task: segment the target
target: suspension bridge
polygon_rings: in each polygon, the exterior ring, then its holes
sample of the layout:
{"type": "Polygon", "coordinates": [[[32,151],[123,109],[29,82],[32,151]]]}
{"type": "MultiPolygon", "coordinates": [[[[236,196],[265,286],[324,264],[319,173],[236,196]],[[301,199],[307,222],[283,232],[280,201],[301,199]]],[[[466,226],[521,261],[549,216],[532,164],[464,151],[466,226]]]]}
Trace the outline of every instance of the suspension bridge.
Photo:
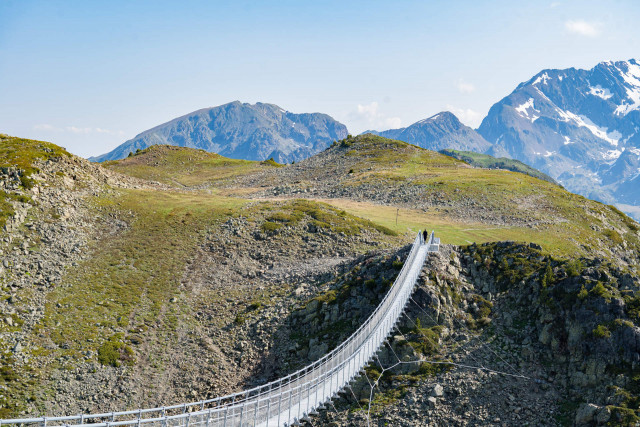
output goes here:
{"type": "Polygon", "coordinates": [[[37,427],[70,426],[113,427],[121,426],[154,427],[236,427],[245,426],[264,427],[297,425],[324,407],[355,379],[371,361],[393,331],[410,298],[428,253],[439,251],[439,239],[432,233],[426,241],[422,233],[418,233],[402,268],[388,293],[367,320],[346,340],[319,360],[289,375],[264,385],[232,394],[202,401],[169,406],[107,413],[96,413],[65,416],[0,420],[0,427],[7,425],[33,425],[37,427]]]}

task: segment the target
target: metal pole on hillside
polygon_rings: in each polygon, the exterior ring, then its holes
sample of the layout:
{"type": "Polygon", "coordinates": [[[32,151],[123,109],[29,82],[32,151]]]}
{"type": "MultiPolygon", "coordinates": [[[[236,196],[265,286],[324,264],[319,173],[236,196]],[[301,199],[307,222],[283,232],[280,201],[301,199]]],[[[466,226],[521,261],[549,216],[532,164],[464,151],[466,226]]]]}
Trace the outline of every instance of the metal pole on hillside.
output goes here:
{"type": "Polygon", "coordinates": [[[399,208],[397,208],[396,217],[396,228],[398,225],[398,220],[399,208]]]}

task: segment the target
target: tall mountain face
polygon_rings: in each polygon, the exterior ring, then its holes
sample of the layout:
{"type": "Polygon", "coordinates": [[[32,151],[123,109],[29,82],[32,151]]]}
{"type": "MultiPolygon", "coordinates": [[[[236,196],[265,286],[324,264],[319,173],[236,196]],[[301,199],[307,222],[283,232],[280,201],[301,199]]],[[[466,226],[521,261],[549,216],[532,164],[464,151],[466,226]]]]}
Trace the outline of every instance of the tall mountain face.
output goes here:
{"type": "Polygon", "coordinates": [[[636,60],[615,62],[603,62],[591,69],[544,70],[528,81],[521,84],[509,95],[494,105],[478,130],[481,135],[493,144],[487,154],[511,157],[520,160],[549,174],[571,191],[608,203],[640,205],[640,66],[636,60]]]}
{"type": "Polygon", "coordinates": [[[308,114],[294,114],[272,104],[258,103],[253,105],[236,101],[221,106],[199,110],[148,130],[127,141],[109,153],[89,159],[99,162],[124,158],[131,152],[159,144],[164,144],[202,149],[236,159],[263,160],[272,157],[281,164],[304,159],[326,148],[335,140],[340,140],[347,136],[347,127],[325,114],[316,113],[308,114]]]}
{"type": "Polygon", "coordinates": [[[379,132],[375,131],[367,131],[363,133],[370,133],[392,139],[400,140],[406,142],[428,149],[436,151],[444,149],[453,149],[465,151],[471,151],[483,153],[491,147],[491,144],[488,142],[473,129],[462,124],[455,115],[449,112],[445,111],[423,120],[417,122],[405,128],[387,130],[379,132]]]}

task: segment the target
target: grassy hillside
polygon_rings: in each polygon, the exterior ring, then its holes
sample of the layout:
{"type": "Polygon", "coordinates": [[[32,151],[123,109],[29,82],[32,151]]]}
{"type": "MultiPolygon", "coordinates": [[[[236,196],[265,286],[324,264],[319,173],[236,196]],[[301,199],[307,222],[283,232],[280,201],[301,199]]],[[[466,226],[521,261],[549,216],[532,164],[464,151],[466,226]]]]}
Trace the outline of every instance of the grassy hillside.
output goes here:
{"type": "MultiPolygon", "coordinates": [[[[457,244],[480,243],[505,240],[513,240],[538,243],[551,253],[564,256],[587,254],[616,258],[638,245],[638,231],[636,223],[616,209],[571,193],[552,183],[526,174],[497,169],[471,168],[463,161],[402,142],[371,135],[363,135],[338,142],[323,152],[305,161],[275,169],[262,166],[228,166],[236,161],[215,157],[215,161],[197,160],[209,155],[184,148],[180,156],[193,158],[188,167],[176,168],[171,160],[153,160],[158,165],[141,171],[136,162],[151,163],[151,153],[141,153],[138,160],[128,160],[106,166],[139,177],[165,176],[180,182],[192,181],[214,190],[221,187],[221,182],[210,178],[231,173],[236,180],[224,182],[225,193],[253,197],[280,199],[299,197],[323,201],[357,216],[376,222],[401,233],[425,228],[436,229],[444,242],[457,244]]],[[[173,159],[173,152],[166,157],[173,159]]]]}
{"type": "MultiPolygon", "coordinates": [[[[0,417],[14,416],[36,405],[36,411],[61,413],[60,403],[72,395],[74,412],[91,403],[89,390],[81,395],[71,387],[60,387],[68,374],[89,381],[84,390],[101,389],[100,377],[130,375],[121,395],[130,396],[129,405],[155,405],[194,397],[174,393],[185,393],[199,370],[225,369],[225,376],[200,386],[200,393],[224,393],[236,387],[258,367],[255,363],[236,363],[234,354],[221,354],[217,346],[232,348],[244,337],[238,330],[253,312],[245,313],[246,306],[284,304],[292,285],[284,281],[267,282],[261,275],[275,264],[298,265],[306,259],[327,256],[350,256],[376,248],[402,245],[406,239],[394,231],[321,202],[303,200],[282,202],[222,196],[210,191],[181,190],[185,186],[224,182],[233,176],[277,168],[279,164],[229,160],[195,150],[156,147],[110,166],[117,170],[123,163],[132,176],[147,177],[175,185],[177,189],[127,188],[125,180],[117,187],[93,184],[91,174],[101,168],[76,158],[51,144],[7,138],[2,163],[12,166],[6,194],[9,209],[1,211],[9,218],[28,201],[29,210],[12,231],[0,231],[0,251],[6,264],[0,263],[0,310],[8,316],[0,318],[0,387],[0,417]],[[211,335],[224,328],[234,330],[210,345],[211,335]],[[83,167],[63,173],[63,157],[83,167]],[[189,158],[198,160],[192,169],[183,165],[189,158]],[[19,177],[29,177],[31,185],[23,185],[19,177]],[[193,359],[206,350],[202,360],[193,359]]],[[[122,396],[114,395],[97,405],[123,409],[122,396]]]]}
{"type": "Polygon", "coordinates": [[[163,145],[153,145],[122,160],[109,161],[102,164],[115,171],[121,172],[136,177],[161,182],[166,184],[189,187],[205,184],[221,184],[236,176],[246,174],[270,167],[276,167],[281,166],[273,161],[261,162],[226,158],[217,154],[195,149],[163,145]]]}
{"type": "Polygon", "coordinates": [[[473,166],[477,167],[495,169],[502,169],[526,174],[549,182],[556,183],[554,179],[547,175],[517,160],[503,157],[497,158],[484,154],[468,151],[463,151],[450,149],[440,150],[440,153],[447,155],[466,162],[473,166]]]}

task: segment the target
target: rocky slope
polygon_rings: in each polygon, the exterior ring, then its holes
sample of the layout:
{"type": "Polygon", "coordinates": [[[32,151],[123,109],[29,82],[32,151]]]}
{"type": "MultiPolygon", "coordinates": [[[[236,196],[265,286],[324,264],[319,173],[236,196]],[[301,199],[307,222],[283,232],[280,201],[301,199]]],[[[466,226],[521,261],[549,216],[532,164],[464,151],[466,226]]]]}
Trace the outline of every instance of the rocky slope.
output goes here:
{"type": "MultiPolygon", "coordinates": [[[[560,261],[544,255],[538,246],[504,243],[445,248],[427,260],[419,283],[397,332],[366,371],[365,375],[356,380],[329,409],[319,416],[322,424],[331,425],[388,425],[433,426],[440,425],[632,425],[638,422],[636,361],[640,355],[636,337],[640,332],[637,314],[639,277],[595,259],[560,261]],[[371,396],[372,383],[376,392],[371,396]]],[[[358,278],[336,283],[341,291],[357,288],[342,298],[316,297],[294,319],[294,325],[313,331],[330,320],[336,326],[368,314],[352,313],[352,307],[368,307],[361,300],[376,289],[363,269],[358,278]]]]}
{"type": "Polygon", "coordinates": [[[370,135],[346,139],[303,162],[285,166],[232,160],[186,148],[156,147],[104,167],[77,158],[50,144],[3,136],[0,157],[4,227],[1,232],[0,309],[0,417],[104,411],[198,400],[231,392],[277,378],[314,359],[352,333],[380,301],[400,268],[413,234],[404,230],[432,224],[443,238],[473,239],[478,228],[486,244],[443,246],[441,253],[430,257],[402,324],[375,364],[311,424],[365,425],[368,413],[377,425],[559,425],[633,422],[638,413],[635,366],[636,356],[639,227],[617,210],[576,196],[553,184],[518,173],[473,168],[455,159],[407,144],[370,135]],[[398,206],[416,217],[399,228],[392,224],[398,206]],[[542,244],[497,243],[505,235],[542,244]],[[380,379],[373,396],[368,380],[380,379]],[[365,210],[352,209],[364,202],[365,210]]]}
{"type": "Polygon", "coordinates": [[[304,159],[326,148],[332,141],[344,138],[347,134],[347,128],[327,115],[318,113],[306,114],[297,114],[286,111],[276,105],[260,103],[250,104],[236,101],[221,106],[199,110],[178,118],[143,132],[110,152],[90,159],[97,162],[120,159],[128,156],[130,152],[147,148],[152,145],[165,144],[202,149],[236,159],[261,160],[272,158],[281,164],[304,159]]]}

